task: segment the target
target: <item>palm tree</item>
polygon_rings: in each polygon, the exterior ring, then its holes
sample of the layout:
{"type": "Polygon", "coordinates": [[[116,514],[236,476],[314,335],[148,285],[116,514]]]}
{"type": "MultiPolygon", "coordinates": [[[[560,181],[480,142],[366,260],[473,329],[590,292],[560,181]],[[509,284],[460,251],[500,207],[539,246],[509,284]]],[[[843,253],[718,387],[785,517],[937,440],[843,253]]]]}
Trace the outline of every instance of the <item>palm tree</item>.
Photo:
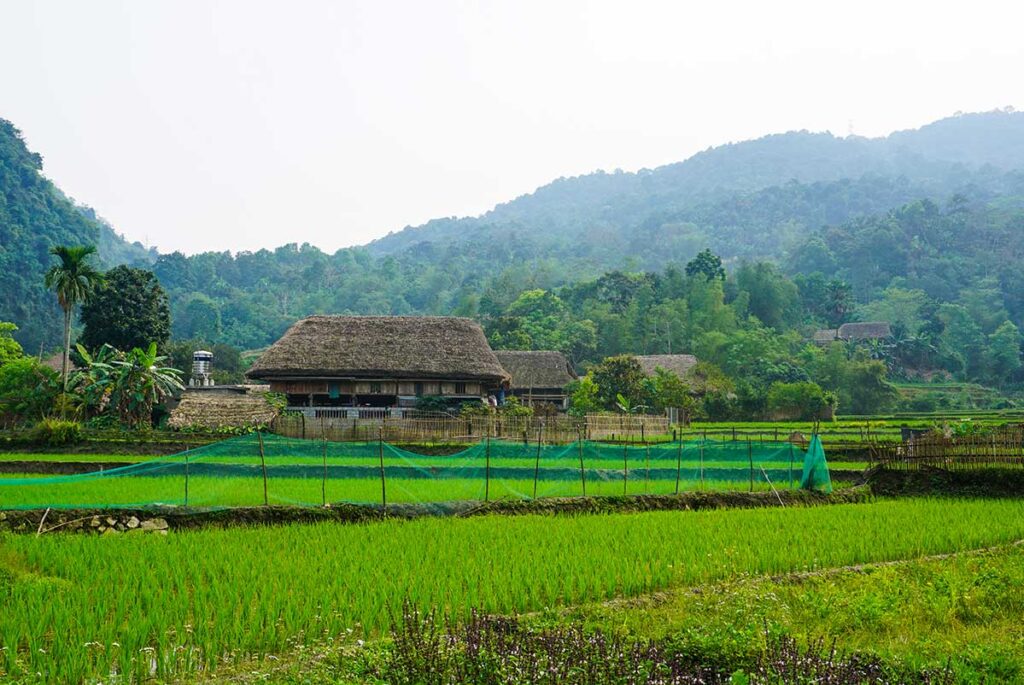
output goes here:
{"type": "Polygon", "coordinates": [[[60,259],[60,264],[52,266],[45,275],[45,284],[48,289],[54,290],[64,315],[64,346],[62,362],[62,389],[66,393],[68,381],[71,329],[71,321],[74,307],[88,299],[102,281],[102,274],[89,263],[89,257],[97,252],[95,246],[55,246],[49,252],[60,259]]]}

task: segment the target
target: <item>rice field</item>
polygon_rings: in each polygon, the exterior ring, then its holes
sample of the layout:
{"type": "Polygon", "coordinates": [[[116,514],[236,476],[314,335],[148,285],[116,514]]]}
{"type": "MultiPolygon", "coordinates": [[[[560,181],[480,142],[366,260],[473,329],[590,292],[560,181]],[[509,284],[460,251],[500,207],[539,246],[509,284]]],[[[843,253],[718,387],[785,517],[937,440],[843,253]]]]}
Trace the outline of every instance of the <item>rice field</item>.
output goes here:
{"type": "MultiPolygon", "coordinates": [[[[243,477],[190,477],[187,501],[183,478],[178,476],[102,478],[83,481],[57,481],[46,476],[20,475],[9,477],[0,485],[0,509],[79,508],[126,508],[155,505],[210,507],[260,506],[264,504],[263,480],[259,474],[243,477]]],[[[320,506],[338,503],[369,504],[401,504],[475,500],[528,499],[550,497],[578,497],[583,495],[583,486],[577,471],[574,479],[538,480],[536,492],[532,478],[493,477],[488,484],[483,476],[437,479],[388,477],[383,492],[379,478],[297,478],[270,476],[266,502],[272,505],[320,506]]],[[[652,473],[649,479],[643,471],[632,473],[630,479],[601,477],[593,471],[588,474],[586,496],[611,496],[653,494],[673,494],[675,490],[674,470],[671,475],[652,473]]],[[[680,491],[742,491],[769,492],[774,487],[780,490],[790,488],[789,482],[782,479],[769,485],[758,472],[752,485],[734,480],[717,480],[709,476],[703,481],[686,479],[679,482],[680,491]]],[[[796,472],[794,486],[800,481],[796,472]]]]}
{"type": "Polygon", "coordinates": [[[756,574],[775,574],[965,550],[1024,539],[1024,502],[1013,500],[909,500],[810,508],[647,513],[578,517],[491,517],[380,522],[354,525],[300,525],[252,529],[210,529],[157,536],[0,535],[0,677],[25,682],[141,681],[211,670],[240,659],[283,653],[319,640],[350,633],[374,637],[389,627],[403,598],[421,607],[461,613],[472,607],[489,612],[523,612],[756,574]]]}

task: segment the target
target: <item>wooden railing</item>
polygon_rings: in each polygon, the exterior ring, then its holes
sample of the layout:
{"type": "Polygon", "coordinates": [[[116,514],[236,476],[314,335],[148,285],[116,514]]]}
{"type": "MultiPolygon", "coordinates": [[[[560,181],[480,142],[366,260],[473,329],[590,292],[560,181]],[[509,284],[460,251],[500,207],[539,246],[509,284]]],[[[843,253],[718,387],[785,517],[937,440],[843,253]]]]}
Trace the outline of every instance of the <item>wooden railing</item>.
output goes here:
{"type": "Polygon", "coordinates": [[[584,417],[556,416],[543,417],[529,416],[482,416],[407,418],[342,418],[323,416],[314,419],[301,414],[282,414],[271,425],[272,432],[288,437],[312,439],[323,437],[331,441],[366,441],[382,439],[388,442],[471,442],[489,438],[534,441],[540,437],[548,443],[566,443],[580,439],[603,439],[618,438],[642,441],[671,431],[666,416],[593,414],[584,417]]]}
{"type": "Polygon", "coordinates": [[[1019,426],[987,434],[947,437],[932,434],[916,437],[906,442],[895,444],[874,444],[871,449],[871,460],[882,468],[897,470],[919,470],[928,468],[955,471],[1000,467],[1024,468],[1024,431],[1019,426]]]}

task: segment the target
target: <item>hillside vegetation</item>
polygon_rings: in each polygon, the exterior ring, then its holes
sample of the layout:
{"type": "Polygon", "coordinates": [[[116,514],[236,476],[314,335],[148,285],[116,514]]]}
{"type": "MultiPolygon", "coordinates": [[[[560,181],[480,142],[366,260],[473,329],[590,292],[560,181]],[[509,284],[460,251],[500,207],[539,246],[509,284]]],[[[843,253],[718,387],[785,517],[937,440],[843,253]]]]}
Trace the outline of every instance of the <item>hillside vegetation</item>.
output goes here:
{"type": "Polygon", "coordinates": [[[138,260],[145,261],[153,258],[141,245],[128,243],[89,208],[78,206],[42,174],[42,156],[28,150],[19,132],[10,122],[0,119],[0,320],[16,322],[20,326],[19,339],[28,351],[37,352],[41,344],[48,351],[57,348],[61,338],[61,319],[56,301],[43,285],[43,275],[52,262],[50,248],[57,245],[95,245],[99,247],[101,260],[107,266],[138,260]]]}

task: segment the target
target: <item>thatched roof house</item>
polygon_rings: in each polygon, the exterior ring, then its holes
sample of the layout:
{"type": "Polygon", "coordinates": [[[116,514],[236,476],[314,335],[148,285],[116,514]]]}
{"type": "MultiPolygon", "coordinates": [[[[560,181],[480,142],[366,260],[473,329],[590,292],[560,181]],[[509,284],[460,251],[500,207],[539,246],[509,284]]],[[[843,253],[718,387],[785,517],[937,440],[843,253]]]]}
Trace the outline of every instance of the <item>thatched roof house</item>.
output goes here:
{"type": "Polygon", "coordinates": [[[441,396],[456,399],[478,399],[509,378],[493,353],[480,326],[470,319],[449,317],[313,316],[299,321],[259,357],[247,374],[249,378],[269,381],[273,391],[288,394],[290,406],[372,406],[376,407],[411,406],[422,396],[441,396]]]}
{"type": "Polygon", "coordinates": [[[214,389],[186,389],[168,420],[168,426],[175,429],[199,427],[209,429],[215,429],[227,427],[241,427],[269,424],[279,413],[279,409],[269,402],[266,396],[269,386],[251,386],[246,388],[214,389]]]}
{"type": "Polygon", "coordinates": [[[684,379],[698,362],[697,358],[693,355],[687,354],[664,354],[662,355],[644,355],[635,357],[646,375],[653,376],[657,368],[661,368],[674,374],[684,379]]]}
{"type": "Polygon", "coordinates": [[[892,336],[890,325],[888,322],[856,322],[841,325],[838,330],[837,337],[842,340],[855,341],[878,339],[886,339],[892,336]]]}
{"type": "Polygon", "coordinates": [[[565,409],[567,399],[565,387],[578,377],[569,362],[562,353],[555,351],[519,351],[499,350],[494,353],[498,360],[511,377],[510,394],[518,397],[527,404],[550,403],[565,409]]]}
{"type": "Polygon", "coordinates": [[[838,329],[823,329],[815,332],[812,339],[815,344],[826,345],[835,341],[859,342],[869,340],[882,340],[892,337],[891,328],[889,322],[854,322],[841,325],[838,329]]]}
{"type": "Polygon", "coordinates": [[[837,340],[838,340],[838,329],[822,329],[815,331],[812,337],[813,342],[820,345],[826,345],[837,340]]]}

